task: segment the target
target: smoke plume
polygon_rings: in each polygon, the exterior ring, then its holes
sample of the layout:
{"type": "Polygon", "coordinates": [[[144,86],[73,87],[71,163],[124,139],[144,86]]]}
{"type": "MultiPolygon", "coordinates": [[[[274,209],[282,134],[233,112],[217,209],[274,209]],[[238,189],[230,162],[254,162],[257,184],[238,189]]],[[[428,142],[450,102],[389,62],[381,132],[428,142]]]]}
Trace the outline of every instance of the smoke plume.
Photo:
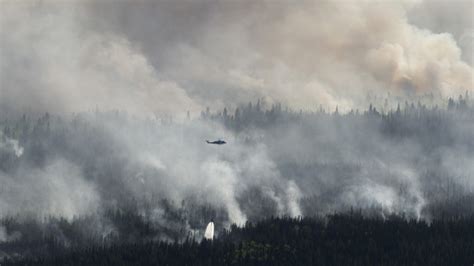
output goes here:
{"type": "Polygon", "coordinates": [[[97,2],[93,1],[2,1],[0,38],[1,44],[1,90],[0,105],[3,110],[84,111],[96,108],[125,110],[142,115],[173,113],[198,112],[206,106],[218,108],[264,97],[270,102],[281,102],[290,107],[308,109],[321,105],[333,109],[337,106],[343,111],[367,106],[375,97],[386,98],[393,104],[407,98],[428,96],[432,104],[439,103],[440,99],[457,95],[473,88],[473,69],[469,59],[472,54],[472,39],[468,36],[472,29],[472,1],[437,4],[426,1],[376,2],[368,1],[356,2],[320,0],[293,3],[265,1],[254,3],[243,1],[200,1],[196,2],[140,1],[97,2]],[[457,20],[445,19],[456,14],[457,20]]]}

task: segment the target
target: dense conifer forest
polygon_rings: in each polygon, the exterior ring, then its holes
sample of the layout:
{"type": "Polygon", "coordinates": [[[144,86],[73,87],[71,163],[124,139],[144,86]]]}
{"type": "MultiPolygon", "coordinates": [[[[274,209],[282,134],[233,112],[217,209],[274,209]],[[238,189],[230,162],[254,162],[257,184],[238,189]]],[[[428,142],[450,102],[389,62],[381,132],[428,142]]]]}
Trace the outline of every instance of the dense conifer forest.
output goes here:
{"type": "Polygon", "coordinates": [[[227,230],[223,230],[214,241],[204,240],[199,242],[189,237],[181,242],[164,242],[142,241],[131,243],[103,245],[75,248],[67,248],[52,238],[40,240],[44,250],[50,255],[18,260],[8,259],[1,265],[470,265],[474,259],[474,216],[435,220],[428,224],[424,221],[411,220],[398,216],[390,216],[385,219],[364,217],[359,213],[353,213],[337,214],[319,218],[271,218],[255,223],[247,223],[242,227],[232,226],[227,230]]]}
{"type": "Polygon", "coordinates": [[[0,223],[0,256],[4,265],[398,265],[470,265],[474,260],[474,199],[472,170],[474,113],[467,94],[455,101],[450,98],[446,108],[407,103],[392,109],[380,110],[371,105],[367,110],[341,113],[337,110],[297,111],[285,108],[278,104],[267,106],[263,100],[216,112],[205,110],[198,116],[175,121],[172,117],[138,118],[119,111],[94,111],[86,113],[1,116],[0,175],[3,187],[0,199],[4,207],[0,223]],[[216,237],[213,241],[203,240],[203,230],[211,219],[216,223],[216,237]],[[208,138],[226,138],[228,144],[218,147],[208,145],[203,141],[208,138]],[[189,166],[198,172],[181,171],[189,166]]]}

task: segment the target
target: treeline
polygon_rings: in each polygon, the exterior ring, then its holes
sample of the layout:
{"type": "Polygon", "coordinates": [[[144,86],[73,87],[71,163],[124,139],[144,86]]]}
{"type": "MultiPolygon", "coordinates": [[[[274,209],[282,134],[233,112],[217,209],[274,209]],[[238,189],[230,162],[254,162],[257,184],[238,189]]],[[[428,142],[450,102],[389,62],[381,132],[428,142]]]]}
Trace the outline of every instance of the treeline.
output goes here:
{"type": "Polygon", "coordinates": [[[119,245],[82,247],[66,250],[58,249],[51,245],[46,247],[54,250],[49,257],[31,257],[19,259],[6,258],[1,265],[471,265],[474,261],[474,216],[435,220],[428,224],[424,221],[410,220],[397,216],[390,216],[385,219],[364,217],[357,212],[350,212],[346,214],[336,214],[318,218],[273,218],[254,223],[248,223],[241,227],[233,225],[230,229],[221,231],[214,241],[197,241],[191,238],[181,243],[175,242],[152,241],[119,245]]]}
{"type": "MultiPolygon", "coordinates": [[[[313,112],[294,111],[276,104],[268,108],[258,101],[231,112],[226,109],[216,114],[206,110],[201,117],[180,124],[165,120],[135,118],[120,112],[97,112],[68,115],[25,115],[0,119],[0,200],[4,203],[0,219],[0,258],[13,265],[144,265],[267,264],[372,265],[411,264],[471,265],[473,261],[465,250],[473,250],[472,240],[474,200],[471,160],[474,149],[473,135],[474,111],[466,96],[449,100],[446,108],[429,108],[420,104],[408,104],[383,112],[370,105],[366,111],[344,113],[320,110],[313,112]],[[172,150],[179,150],[165,166],[174,171],[192,161],[197,172],[204,159],[220,152],[219,159],[246,170],[240,159],[260,150],[264,156],[251,167],[270,163],[269,176],[277,176],[276,180],[263,184],[249,182],[267,174],[261,171],[241,174],[242,189],[235,196],[235,203],[251,222],[244,227],[233,227],[228,231],[221,231],[229,222],[228,210],[220,203],[203,200],[197,189],[179,197],[183,202],[172,202],[163,197],[170,188],[167,183],[181,177],[172,175],[163,167],[141,157],[150,153],[161,159],[167,158],[172,150]],[[55,176],[55,171],[45,172],[55,159],[70,162],[80,170],[80,179],[93,184],[100,199],[96,208],[86,209],[76,217],[61,218],[61,209],[47,218],[49,205],[82,203],[68,197],[73,188],[49,198],[56,191],[48,189],[55,179],[68,185],[69,170],[55,176]],[[337,215],[321,218],[283,219],[267,219],[288,213],[285,200],[294,194],[286,194],[287,180],[294,181],[301,191],[295,201],[303,218],[349,211],[352,205],[362,209],[361,215],[337,215]],[[220,235],[213,243],[196,241],[211,218],[215,220],[220,235]],[[228,145],[216,149],[203,141],[217,131],[233,136],[228,145]],[[225,149],[242,150],[242,156],[229,157],[225,149]],[[185,150],[192,151],[181,164],[175,165],[185,150]],[[29,190],[32,186],[48,190],[29,190]]],[[[177,184],[177,189],[188,192],[177,184]]]]}
{"type": "Polygon", "coordinates": [[[386,102],[383,110],[378,109],[371,103],[366,110],[352,109],[345,113],[340,112],[338,106],[333,110],[327,110],[321,107],[311,110],[296,110],[285,107],[280,103],[275,103],[268,107],[263,99],[259,99],[254,102],[250,102],[246,105],[240,105],[232,111],[227,107],[220,111],[212,112],[208,106],[200,115],[200,119],[211,120],[222,122],[231,129],[239,131],[249,127],[266,127],[278,123],[284,123],[292,121],[311,120],[312,121],[337,117],[341,119],[351,120],[363,118],[370,119],[379,118],[387,123],[387,130],[397,128],[397,124],[393,124],[393,120],[415,120],[424,119],[437,120],[453,116],[465,119],[474,115],[474,110],[467,92],[465,96],[459,95],[458,100],[451,98],[448,99],[447,103],[444,107],[436,105],[429,107],[419,101],[416,103],[405,101],[402,106],[399,103],[395,109],[388,108],[386,102]]]}
{"type": "Polygon", "coordinates": [[[44,217],[32,216],[5,216],[0,219],[0,260],[4,258],[39,257],[48,257],[64,251],[91,247],[133,244],[162,241],[179,243],[188,238],[201,238],[203,234],[202,230],[195,231],[190,228],[198,228],[203,229],[212,218],[217,223],[216,230],[222,229],[228,218],[225,211],[208,205],[199,205],[189,202],[178,207],[167,199],[161,199],[156,201],[138,202],[127,202],[128,207],[110,209],[82,216],[76,216],[70,219],[53,216],[44,217]],[[160,210],[160,217],[155,217],[156,210],[160,210]]]}
{"type": "MultiPolygon", "coordinates": [[[[370,120],[383,121],[381,126],[384,131],[396,134],[410,133],[413,126],[429,129],[450,119],[459,119],[473,123],[474,109],[467,93],[464,97],[460,95],[458,99],[449,98],[445,108],[437,106],[428,107],[420,102],[414,103],[405,102],[402,107],[399,103],[396,109],[389,109],[382,111],[370,104],[366,110],[351,110],[346,113],[340,113],[337,107],[332,112],[321,108],[314,110],[293,110],[278,103],[267,106],[262,98],[244,105],[240,105],[231,112],[227,107],[220,111],[212,112],[209,107],[199,115],[199,119],[220,122],[229,128],[238,132],[247,128],[264,128],[274,125],[296,122],[316,123],[330,119],[338,119],[344,121],[370,120]],[[424,124],[419,124],[420,120],[424,124]]],[[[87,130],[87,113],[71,114],[59,114],[53,115],[46,113],[41,115],[24,114],[18,118],[5,116],[5,114],[0,114],[0,131],[6,137],[17,139],[23,143],[27,140],[28,136],[43,135],[59,128],[62,132],[55,132],[59,134],[72,129],[82,129],[87,130]],[[72,117],[69,121],[63,119],[67,117],[72,117]],[[72,124],[66,127],[67,122],[72,124]]],[[[106,111],[93,111],[98,118],[122,121],[137,119],[118,110],[106,111]]],[[[148,119],[149,123],[158,123],[162,125],[173,124],[173,116],[166,115],[155,119],[148,119]]],[[[186,118],[191,119],[189,111],[186,118]]]]}

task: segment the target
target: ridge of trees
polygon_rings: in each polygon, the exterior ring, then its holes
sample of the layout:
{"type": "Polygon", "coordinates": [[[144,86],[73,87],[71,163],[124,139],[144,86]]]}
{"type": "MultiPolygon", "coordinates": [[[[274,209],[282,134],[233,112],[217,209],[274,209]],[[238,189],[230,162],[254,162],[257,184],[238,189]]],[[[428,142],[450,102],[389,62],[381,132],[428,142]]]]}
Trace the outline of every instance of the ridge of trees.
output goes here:
{"type": "Polygon", "coordinates": [[[470,265],[474,259],[474,216],[435,220],[428,224],[424,221],[410,220],[394,215],[385,219],[364,217],[357,212],[352,211],[348,213],[335,214],[323,217],[303,218],[271,218],[255,223],[249,222],[242,226],[232,225],[230,229],[221,231],[213,241],[199,241],[189,237],[183,242],[152,241],[105,246],[88,246],[70,249],[65,249],[55,243],[53,239],[48,240],[45,249],[50,249],[52,255],[21,258],[5,258],[2,265],[470,265]]]}

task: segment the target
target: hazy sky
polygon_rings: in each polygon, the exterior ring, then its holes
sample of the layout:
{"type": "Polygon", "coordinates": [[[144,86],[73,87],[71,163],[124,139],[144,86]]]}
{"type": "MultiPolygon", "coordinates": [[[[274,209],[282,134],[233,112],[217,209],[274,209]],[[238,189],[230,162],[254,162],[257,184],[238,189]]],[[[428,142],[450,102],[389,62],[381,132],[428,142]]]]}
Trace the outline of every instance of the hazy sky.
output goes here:
{"type": "Polygon", "coordinates": [[[265,97],[268,102],[281,102],[294,108],[317,109],[320,105],[333,109],[336,105],[343,111],[352,108],[365,108],[376,96],[382,99],[390,95],[394,102],[415,96],[428,94],[440,99],[473,90],[473,50],[474,28],[473,23],[474,1],[423,1],[415,0],[393,1],[98,1],[68,1],[58,0],[44,1],[0,1],[0,110],[65,111],[71,112],[98,108],[105,109],[120,109],[142,114],[163,113],[182,114],[189,110],[195,114],[209,105],[214,110],[225,105],[234,105],[265,97]]]}

